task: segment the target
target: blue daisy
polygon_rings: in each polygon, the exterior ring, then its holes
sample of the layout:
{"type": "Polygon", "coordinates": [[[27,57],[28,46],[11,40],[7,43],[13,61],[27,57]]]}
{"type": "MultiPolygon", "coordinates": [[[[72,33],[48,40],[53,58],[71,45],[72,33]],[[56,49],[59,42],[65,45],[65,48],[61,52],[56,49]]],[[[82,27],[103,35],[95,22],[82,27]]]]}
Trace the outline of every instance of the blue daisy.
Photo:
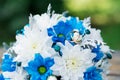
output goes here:
{"type": "Polygon", "coordinates": [[[97,68],[93,66],[89,68],[85,71],[87,72],[84,72],[84,80],[102,80],[102,75],[101,74],[102,70],[101,69],[97,69],[97,68]]]}
{"type": "Polygon", "coordinates": [[[5,54],[3,59],[2,60],[1,68],[3,72],[6,71],[12,72],[15,71],[16,67],[16,62],[14,62],[12,56],[11,58],[10,54],[5,54]]]}
{"type": "Polygon", "coordinates": [[[52,36],[52,39],[54,43],[59,42],[63,43],[64,44],[65,44],[65,40],[71,41],[72,38],[70,37],[74,36],[70,34],[73,32],[75,31],[73,30],[77,30],[80,35],[84,35],[86,29],[85,28],[82,24],[82,21],[78,21],[77,18],[71,17],[71,19],[66,21],[67,22],[61,21],[56,25],[52,27],[54,28],[49,28],[47,29],[48,33],[48,36],[52,36]]]}
{"type": "Polygon", "coordinates": [[[34,60],[33,60],[28,63],[28,67],[25,67],[25,69],[28,73],[30,76],[30,80],[46,80],[48,76],[52,75],[52,69],[51,71],[50,67],[53,66],[54,62],[54,60],[49,57],[45,58],[45,59],[38,53],[39,54],[35,54],[35,56],[34,60]]]}
{"type": "Polygon", "coordinates": [[[103,58],[104,54],[100,49],[101,49],[100,46],[101,45],[97,45],[97,47],[92,49],[92,52],[96,54],[96,57],[92,60],[95,62],[97,62],[103,58]]]}
{"type": "Polygon", "coordinates": [[[52,39],[54,43],[59,42],[63,43],[64,45],[65,43],[66,37],[68,34],[69,33],[73,30],[72,27],[68,26],[65,22],[61,21],[57,24],[58,25],[53,26],[53,30],[52,28],[48,28],[48,34],[49,36],[53,36],[52,39]],[[55,32],[54,33],[54,31],[55,31],[55,32]]]}

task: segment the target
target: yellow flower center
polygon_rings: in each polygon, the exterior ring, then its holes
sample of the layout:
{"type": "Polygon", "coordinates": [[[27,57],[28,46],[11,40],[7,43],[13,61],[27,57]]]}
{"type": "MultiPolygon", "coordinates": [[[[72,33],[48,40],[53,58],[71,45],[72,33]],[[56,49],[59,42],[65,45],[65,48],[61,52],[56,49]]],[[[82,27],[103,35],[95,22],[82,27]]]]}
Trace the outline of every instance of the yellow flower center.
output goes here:
{"type": "Polygon", "coordinates": [[[67,59],[66,61],[66,65],[67,69],[77,69],[79,66],[78,60],[74,58],[70,59],[67,59]]]}
{"type": "Polygon", "coordinates": [[[36,49],[37,48],[37,44],[35,43],[32,44],[32,49],[36,49]]]}

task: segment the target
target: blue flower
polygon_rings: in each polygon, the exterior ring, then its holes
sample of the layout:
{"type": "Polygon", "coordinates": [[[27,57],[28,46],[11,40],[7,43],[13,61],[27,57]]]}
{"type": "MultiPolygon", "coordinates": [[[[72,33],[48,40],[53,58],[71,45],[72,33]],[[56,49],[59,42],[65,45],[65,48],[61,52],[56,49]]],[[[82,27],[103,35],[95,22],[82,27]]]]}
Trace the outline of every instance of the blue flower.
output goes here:
{"type": "Polygon", "coordinates": [[[50,67],[53,66],[54,62],[54,60],[49,57],[45,58],[45,59],[38,53],[39,54],[35,54],[35,56],[34,60],[33,60],[28,63],[28,67],[25,67],[25,70],[29,73],[31,77],[30,76],[30,80],[47,80],[47,77],[51,75],[52,75],[52,69],[51,71],[50,67]]]}
{"type": "Polygon", "coordinates": [[[65,43],[66,37],[68,34],[69,33],[72,31],[72,27],[70,27],[62,21],[60,21],[57,25],[53,26],[53,29],[51,28],[48,29],[48,34],[49,36],[53,36],[52,39],[54,43],[59,42],[63,43],[64,45],[65,43]],[[53,31],[54,28],[55,34],[53,31]]]}
{"type": "Polygon", "coordinates": [[[102,70],[101,69],[97,69],[97,68],[93,66],[89,68],[85,71],[87,72],[84,72],[84,80],[102,80],[102,75],[101,74],[102,70]]]}
{"type": "Polygon", "coordinates": [[[101,49],[99,44],[98,46],[97,44],[97,47],[92,49],[92,52],[96,54],[96,56],[93,60],[94,62],[98,62],[102,57],[103,59],[104,54],[103,53],[100,49],[101,49]]]}
{"type": "Polygon", "coordinates": [[[8,54],[5,54],[3,60],[2,58],[2,62],[1,67],[2,71],[9,71],[10,72],[15,71],[16,67],[16,62],[14,62],[12,57],[8,54]]]}
{"type": "Polygon", "coordinates": [[[87,29],[83,26],[83,22],[82,21],[78,21],[77,18],[71,17],[72,18],[65,23],[67,24],[73,28],[74,29],[78,30],[81,35],[84,35],[86,30],[87,29]]]}
{"type": "Polygon", "coordinates": [[[63,43],[64,44],[65,44],[65,40],[71,41],[72,37],[71,39],[71,34],[69,33],[71,33],[75,30],[77,30],[80,35],[84,35],[86,29],[85,28],[82,24],[82,22],[77,20],[77,18],[71,17],[71,19],[66,21],[67,22],[61,21],[56,25],[52,27],[54,28],[49,28],[47,29],[48,33],[48,36],[52,36],[52,39],[54,43],[59,42],[63,43]]]}

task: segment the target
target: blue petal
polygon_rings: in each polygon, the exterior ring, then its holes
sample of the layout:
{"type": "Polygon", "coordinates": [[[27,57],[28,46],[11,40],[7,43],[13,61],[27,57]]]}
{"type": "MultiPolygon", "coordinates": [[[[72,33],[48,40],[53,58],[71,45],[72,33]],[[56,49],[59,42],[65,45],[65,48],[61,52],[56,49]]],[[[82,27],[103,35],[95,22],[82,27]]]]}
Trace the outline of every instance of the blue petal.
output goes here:
{"type": "Polygon", "coordinates": [[[2,59],[2,63],[1,67],[2,71],[11,71],[9,72],[15,71],[16,67],[16,62],[13,62],[13,58],[11,58],[9,54],[5,54],[3,60],[2,59]]]}
{"type": "Polygon", "coordinates": [[[65,29],[65,23],[62,21],[61,20],[58,24],[53,27],[55,31],[56,34],[64,33],[65,29]]]}
{"type": "Polygon", "coordinates": [[[101,53],[100,46],[101,45],[97,45],[97,48],[93,48],[92,51],[92,52],[96,54],[96,56],[93,60],[94,62],[98,62],[104,55],[102,51],[101,53]]]}
{"type": "Polygon", "coordinates": [[[98,69],[94,66],[91,67],[86,70],[86,72],[84,72],[84,80],[102,80],[102,75],[101,74],[102,70],[100,69],[98,69]]]}
{"type": "Polygon", "coordinates": [[[44,64],[44,60],[42,56],[41,57],[40,53],[36,53],[38,54],[35,54],[35,59],[34,59],[37,63],[35,64],[39,63],[40,64],[44,64]]]}
{"type": "Polygon", "coordinates": [[[35,61],[30,61],[28,64],[31,69],[36,70],[38,66],[39,65],[34,62],[35,61]],[[32,67],[33,66],[35,67],[32,67]]]}
{"type": "Polygon", "coordinates": [[[48,58],[45,59],[45,64],[48,68],[49,67],[53,66],[54,62],[54,59],[52,59],[48,57],[48,58]]]}
{"type": "Polygon", "coordinates": [[[53,43],[60,42],[64,44],[65,44],[65,38],[63,37],[60,38],[55,36],[53,38],[52,36],[53,43]]]}
{"type": "Polygon", "coordinates": [[[32,74],[35,76],[31,76],[30,80],[42,80],[40,78],[41,76],[37,74],[32,74]]]}
{"type": "Polygon", "coordinates": [[[53,29],[52,28],[48,28],[47,30],[48,34],[48,36],[53,36],[54,34],[53,29]]]}

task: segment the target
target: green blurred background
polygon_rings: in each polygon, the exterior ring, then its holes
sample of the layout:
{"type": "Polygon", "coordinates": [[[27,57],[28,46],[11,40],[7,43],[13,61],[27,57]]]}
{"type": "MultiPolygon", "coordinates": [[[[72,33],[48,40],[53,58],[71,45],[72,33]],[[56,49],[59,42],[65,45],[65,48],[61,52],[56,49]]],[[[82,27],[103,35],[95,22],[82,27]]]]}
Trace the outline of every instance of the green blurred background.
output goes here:
{"type": "Polygon", "coordinates": [[[98,29],[101,29],[102,33],[101,33],[104,40],[111,48],[116,50],[120,50],[120,0],[0,0],[0,44],[2,47],[2,42],[6,42],[8,43],[16,40],[15,39],[16,30],[23,28],[24,25],[28,23],[28,18],[31,12],[32,15],[39,14],[46,12],[48,4],[51,3],[52,7],[52,10],[55,10],[56,13],[61,13],[64,11],[69,11],[68,15],[77,16],[81,19],[83,19],[90,16],[91,18],[92,27],[94,27],[98,29]]]}

